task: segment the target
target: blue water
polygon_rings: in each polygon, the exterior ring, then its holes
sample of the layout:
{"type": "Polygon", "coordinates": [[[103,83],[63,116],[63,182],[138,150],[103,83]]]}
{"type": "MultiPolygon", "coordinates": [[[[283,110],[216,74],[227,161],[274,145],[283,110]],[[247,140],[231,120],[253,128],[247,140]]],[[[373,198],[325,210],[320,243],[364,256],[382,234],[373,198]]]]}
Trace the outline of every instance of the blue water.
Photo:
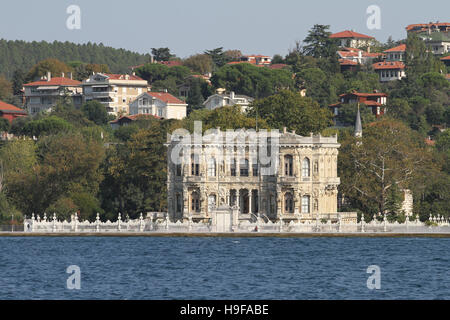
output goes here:
{"type": "Polygon", "coordinates": [[[0,241],[0,299],[450,299],[450,239],[424,238],[183,238],[121,237],[89,238],[55,237],[24,238],[2,237],[0,241]],[[81,290],[70,290],[65,287],[69,275],[65,269],[70,265],[78,265],[81,270],[81,290]],[[381,290],[368,290],[366,283],[370,274],[366,273],[368,265],[379,265],[381,272],[381,290]]]}

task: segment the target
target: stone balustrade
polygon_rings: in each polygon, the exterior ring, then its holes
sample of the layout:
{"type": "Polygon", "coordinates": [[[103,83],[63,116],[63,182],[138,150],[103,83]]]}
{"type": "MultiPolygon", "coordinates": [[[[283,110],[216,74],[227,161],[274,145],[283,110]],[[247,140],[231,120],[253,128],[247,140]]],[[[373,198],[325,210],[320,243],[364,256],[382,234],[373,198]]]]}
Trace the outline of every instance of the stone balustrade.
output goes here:
{"type": "MultiPolygon", "coordinates": [[[[238,224],[232,226],[231,232],[267,232],[274,233],[278,232],[297,233],[375,233],[379,232],[396,233],[419,233],[450,232],[450,222],[440,216],[432,216],[427,223],[416,220],[411,222],[408,218],[404,223],[390,222],[384,217],[383,221],[373,220],[368,223],[364,221],[352,222],[344,221],[345,217],[336,213],[313,219],[299,220],[285,219],[281,218],[274,222],[260,217],[250,220],[239,220],[238,224]]],[[[69,232],[87,233],[148,232],[169,232],[173,233],[180,232],[184,233],[195,232],[217,232],[211,220],[200,222],[194,222],[192,218],[182,221],[169,221],[167,213],[148,213],[144,219],[142,213],[138,219],[124,220],[119,212],[116,222],[109,221],[101,222],[98,213],[95,221],[79,221],[75,214],[70,221],[58,221],[55,213],[50,219],[45,213],[42,219],[38,216],[32,215],[31,219],[24,219],[24,232],[47,233],[56,232],[60,233],[69,232]]]]}

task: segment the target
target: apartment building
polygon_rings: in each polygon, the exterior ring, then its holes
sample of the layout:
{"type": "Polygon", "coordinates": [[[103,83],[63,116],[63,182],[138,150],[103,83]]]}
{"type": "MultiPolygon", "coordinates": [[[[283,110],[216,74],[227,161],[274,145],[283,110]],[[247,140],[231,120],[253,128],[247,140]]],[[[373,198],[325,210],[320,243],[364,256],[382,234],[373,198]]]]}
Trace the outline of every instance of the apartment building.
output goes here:
{"type": "Polygon", "coordinates": [[[141,94],[148,91],[148,85],[147,81],[133,74],[132,75],[124,74],[106,74],[98,73],[90,76],[89,79],[84,80],[81,85],[84,99],[85,102],[94,101],[98,101],[104,105],[109,114],[117,115],[120,114],[129,114],[129,104],[137,98],[141,94]]]}
{"type": "Polygon", "coordinates": [[[68,96],[72,98],[73,104],[77,107],[81,107],[82,101],[82,93],[81,82],[72,79],[70,72],[67,79],[63,73],[60,77],[52,77],[52,73],[48,72],[46,77],[41,78],[41,80],[25,84],[24,85],[25,107],[30,115],[33,115],[43,111],[51,111],[54,106],[63,98],[68,96]]]}

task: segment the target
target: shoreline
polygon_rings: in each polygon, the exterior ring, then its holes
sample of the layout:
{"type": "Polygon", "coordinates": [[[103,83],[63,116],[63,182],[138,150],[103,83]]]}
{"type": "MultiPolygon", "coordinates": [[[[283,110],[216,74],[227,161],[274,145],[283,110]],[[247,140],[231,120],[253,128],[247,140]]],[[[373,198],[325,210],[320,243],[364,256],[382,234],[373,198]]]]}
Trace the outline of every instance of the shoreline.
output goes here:
{"type": "Polygon", "coordinates": [[[450,238],[450,233],[394,233],[384,232],[375,233],[371,232],[357,233],[266,233],[268,232],[260,233],[255,232],[217,233],[206,232],[198,233],[186,233],[180,232],[176,233],[162,232],[109,232],[105,233],[87,232],[66,232],[68,233],[58,232],[33,233],[25,232],[0,232],[0,237],[207,237],[216,238],[220,237],[229,238],[258,238],[262,237],[281,238],[306,238],[327,237],[346,238],[344,237],[363,238],[396,237],[413,237],[450,238]]]}

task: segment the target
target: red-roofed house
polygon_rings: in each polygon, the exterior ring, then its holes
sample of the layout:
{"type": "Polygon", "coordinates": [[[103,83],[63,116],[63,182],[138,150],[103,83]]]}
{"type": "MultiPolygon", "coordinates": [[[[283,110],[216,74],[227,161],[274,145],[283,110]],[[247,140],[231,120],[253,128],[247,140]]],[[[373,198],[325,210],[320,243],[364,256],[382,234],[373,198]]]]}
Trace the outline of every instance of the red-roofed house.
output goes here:
{"type": "Polygon", "coordinates": [[[372,45],[375,38],[370,36],[358,33],[353,31],[347,30],[341,32],[335,33],[331,35],[330,36],[331,39],[335,39],[339,41],[339,45],[343,47],[349,47],[354,48],[363,47],[367,46],[368,47],[372,45]]]}
{"type": "Polygon", "coordinates": [[[369,107],[374,115],[378,117],[385,113],[385,107],[387,100],[387,94],[383,93],[373,92],[375,93],[362,93],[354,91],[353,92],[340,95],[340,101],[337,103],[328,106],[335,116],[339,115],[339,108],[344,104],[348,104],[357,103],[364,104],[369,107]]]}
{"type": "Polygon", "coordinates": [[[260,66],[267,66],[271,65],[272,58],[270,56],[258,55],[245,55],[241,57],[240,57],[239,61],[233,61],[228,63],[226,63],[231,65],[236,64],[245,63],[249,63],[253,65],[260,66]]]}
{"type": "Polygon", "coordinates": [[[405,69],[405,65],[403,62],[399,61],[382,61],[384,62],[380,62],[373,64],[373,69],[379,74],[381,83],[382,82],[386,82],[395,80],[399,80],[405,77],[406,76],[405,69]]]}
{"type": "Polygon", "coordinates": [[[136,97],[144,92],[148,91],[148,85],[147,81],[133,74],[132,75],[124,74],[106,74],[96,73],[98,74],[91,75],[89,79],[83,81],[82,85],[84,98],[85,102],[96,100],[103,104],[108,112],[108,113],[116,115],[120,112],[127,114],[129,113],[129,104],[136,99],[136,97]]]}
{"type": "Polygon", "coordinates": [[[82,93],[81,82],[71,79],[71,75],[67,79],[62,73],[62,77],[52,77],[51,73],[49,72],[46,77],[38,81],[24,84],[25,94],[25,105],[30,115],[45,111],[50,111],[55,106],[59,99],[67,94],[71,96],[76,107],[80,107],[82,103],[82,93]]]}
{"type": "Polygon", "coordinates": [[[440,59],[446,66],[450,66],[450,54],[449,56],[443,57],[440,59]]]}
{"type": "Polygon", "coordinates": [[[187,105],[185,102],[166,92],[145,92],[140,95],[133,101],[131,103],[129,107],[130,115],[152,115],[167,119],[182,119],[186,117],[187,109],[187,105]]]}
{"type": "Polygon", "coordinates": [[[406,44],[402,44],[400,45],[395,47],[384,51],[384,52],[386,55],[386,60],[391,61],[404,61],[405,59],[406,48],[406,44]]]}
{"type": "Polygon", "coordinates": [[[450,32],[450,23],[440,22],[435,22],[437,23],[429,22],[431,23],[423,24],[413,24],[409,25],[406,27],[407,33],[414,32],[414,33],[435,32],[442,32],[446,33],[450,32]]]}
{"type": "Polygon", "coordinates": [[[12,105],[0,100],[0,118],[2,118],[6,119],[11,123],[16,118],[20,117],[27,116],[27,112],[23,109],[21,109],[13,105],[12,105]]]}

